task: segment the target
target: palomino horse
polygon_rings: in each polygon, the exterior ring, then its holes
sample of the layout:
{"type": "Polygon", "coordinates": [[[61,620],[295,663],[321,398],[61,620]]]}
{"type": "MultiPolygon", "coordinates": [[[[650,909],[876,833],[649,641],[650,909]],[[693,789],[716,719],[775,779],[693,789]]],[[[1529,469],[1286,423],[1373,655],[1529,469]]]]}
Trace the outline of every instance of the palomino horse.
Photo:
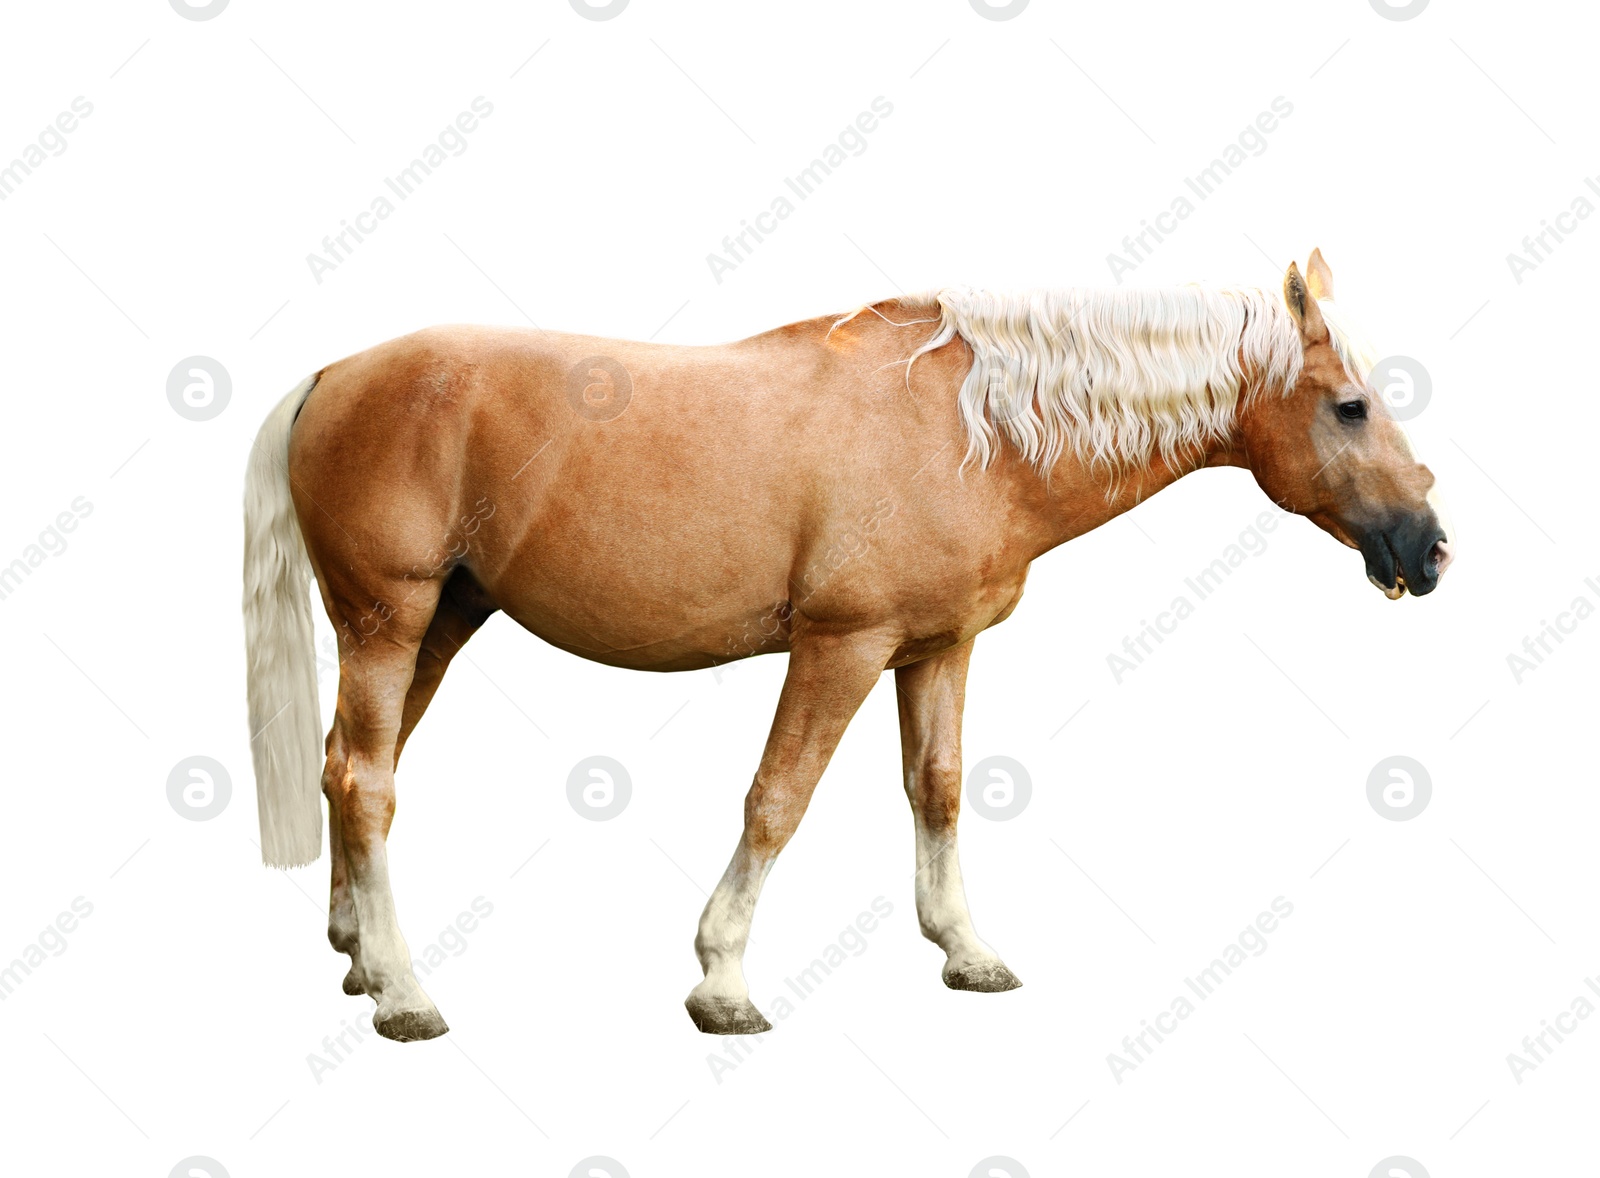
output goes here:
{"type": "Polygon", "coordinates": [[[246,484],[245,614],[251,727],[264,861],[286,867],[315,861],[321,848],[320,794],[327,795],[332,869],[329,940],[353,962],[344,989],[372,996],[378,1033],[398,1040],[430,1039],[448,1028],[416,980],[392,900],[384,842],[395,810],[394,765],[457,651],[497,608],[560,649],[618,667],[672,672],[786,650],[788,669],[732,860],[701,916],[695,946],[705,974],[685,1003],[702,1032],[754,1033],[770,1026],[749,999],[741,963],[758,895],[853,714],[886,668],[895,671],[905,777],[917,842],[916,904],[921,931],[946,953],[942,980],[955,990],[1004,991],[1021,983],[972,928],[956,848],[964,685],[974,637],[1015,610],[1031,562],[1202,466],[1247,466],[1269,498],[1362,552],[1369,577],[1389,596],[1430,593],[1450,559],[1449,538],[1429,498],[1434,480],[1365,378],[1372,358],[1339,323],[1327,264],[1314,252],[1305,277],[1291,264],[1282,297],[1244,289],[1070,290],[1008,296],[955,289],[879,303],[846,316],[801,322],[723,347],[655,346],[525,330],[456,327],[425,330],[333,364],[299,385],[269,415],[253,448],[246,484]],[[337,710],[324,746],[319,738],[308,572],[341,639],[337,710]]]}

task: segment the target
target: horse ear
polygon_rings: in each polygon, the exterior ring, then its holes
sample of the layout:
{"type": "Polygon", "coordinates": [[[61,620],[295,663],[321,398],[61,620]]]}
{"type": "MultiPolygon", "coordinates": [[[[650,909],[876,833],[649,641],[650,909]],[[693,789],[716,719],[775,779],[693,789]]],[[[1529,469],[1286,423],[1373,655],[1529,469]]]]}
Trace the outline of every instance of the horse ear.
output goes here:
{"type": "Polygon", "coordinates": [[[1329,341],[1329,332],[1316,301],[1310,294],[1296,263],[1291,262],[1284,279],[1284,297],[1287,307],[1300,330],[1303,343],[1307,345],[1329,341]]]}
{"type": "Polygon", "coordinates": [[[1319,299],[1330,299],[1334,298],[1333,277],[1330,268],[1321,254],[1319,248],[1314,248],[1308,260],[1306,275],[1308,289],[1313,297],[1319,299]]]}

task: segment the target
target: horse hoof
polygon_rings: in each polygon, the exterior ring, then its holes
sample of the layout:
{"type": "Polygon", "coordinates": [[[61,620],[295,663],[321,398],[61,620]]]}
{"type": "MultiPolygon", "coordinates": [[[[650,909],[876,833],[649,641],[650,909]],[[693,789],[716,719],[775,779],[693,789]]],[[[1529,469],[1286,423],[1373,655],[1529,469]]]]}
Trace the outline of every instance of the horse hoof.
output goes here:
{"type": "Polygon", "coordinates": [[[358,976],[357,971],[352,967],[347,973],[343,980],[342,985],[343,992],[348,995],[355,996],[364,995],[366,991],[363,983],[358,976]]]}
{"type": "Polygon", "coordinates": [[[736,1035],[760,1034],[772,1030],[771,1024],[748,999],[736,999],[721,997],[707,997],[691,994],[684,1004],[698,1031],[709,1034],[736,1035]]]}
{"type": "Polygon", "coordinates": [[[1002,992],[1017,989],[1023,984],[1001,961],[979,962],[945,970],[942,976],[946,986],[954,990],[978,992],[1002,992]]]}
{"type": "Polygon", "coordinates": [[[435,1038],[448,1032],[449,1028],[436,1009],[427,1008],[418,1010],[401,1010],[380,1018],[378,1014],[374,1015],[374,1027],[381,1036],[399,1042],[421,1041],[435,1038]]]}

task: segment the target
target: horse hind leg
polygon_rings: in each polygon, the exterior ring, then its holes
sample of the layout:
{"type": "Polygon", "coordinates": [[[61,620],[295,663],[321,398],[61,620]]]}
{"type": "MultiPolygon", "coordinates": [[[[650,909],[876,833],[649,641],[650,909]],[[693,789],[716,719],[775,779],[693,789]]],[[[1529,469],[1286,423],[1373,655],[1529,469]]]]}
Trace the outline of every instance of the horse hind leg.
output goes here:
{"type": "MultiPolygon", "coordinates": [[[[353,996],[365,994],[360,962],[358,926],[353,896],[350,887],[339,820],[340,808],[334,786],[342,780],[342,770],[337,776],[330,769],[324,771],[323,788],[328,807],[331,875],[328,931],[328,939],[335,951],[350,956],[351,965],[342,982],[343,992],[353,996]]],[[[327,766],[343,765],[346,759],[344,752],[334,753],[334,743],[340,737],[337,723],[329,736],[327,766]]]]}
{"type": "MultiPolygon", "coordinates": [[[[413,677],[407,692],[394,751],[396,766],[405,743],[433,697],[453,656],[496,609],[466,571],[459,568],[446,583],[417,654],[413,677]]],[[[328,792],[331,874],[328,937],[335,950],[348,955],[352,962],[341,986],[350,995],[366,994],[360,959],[360,945],[354,899],[350,886],[340,826],[340,809],[333,792],[328,792]]],[[[334,759],[333,743],[342,737],[337,724],[329,740],[330,761],[334,759]]],[[[347,758],[341,750],[337,760],[342,765],[347,758]]]]}
{"type": "MultiPolygon", "coordinates": [[[[449,1030],[415,977],[408,948],[400,930],[390,886],[386,842],[395,810],[394,763],[408,694],[416,675],[419,654],[440,602],[440,582],[408,583],[397,581],[358,589],[346,582],[325,588],[332,618],[343,639],[338,700],[324,771],[324,791],[336,816],[336,831],[343,854],[335,860],[335,893],[339,890],[340,868],[354,919],[356,943],[350,949],[355,977],[347,979],[347,989],[356,984],[378,1004],[372,1022],[382,1036],[402,1041],[433,1038],[449,1030]]],[[[348,931],[336,905],[329,933],[348,931]]]]}
{"type": "Polygon", "coordinates": [[[406,696],[394,756],[397,763],[404,746],[435,694],[453,657],[497,609],[466,568],[457,568],[445,582],[436,611],[424,636],[417,656],[414,675],[406,696]]]}

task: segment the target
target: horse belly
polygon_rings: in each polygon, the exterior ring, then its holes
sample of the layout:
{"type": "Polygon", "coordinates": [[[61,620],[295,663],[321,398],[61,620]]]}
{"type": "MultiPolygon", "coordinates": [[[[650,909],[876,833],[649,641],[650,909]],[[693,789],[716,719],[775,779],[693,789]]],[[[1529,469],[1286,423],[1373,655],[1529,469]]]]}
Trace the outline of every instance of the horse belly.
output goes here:
{"type": "Polygon", "coordinates": [[[627,668],[662,671],[695,669],[787,648],[790,618],[784,561],[776,560],[777,544],[764,551],[739,550],[745,546],[707,543],[703,536],[638,532],[625,520],[591,516],[583,527],[564,529],[546,526],[493,575],[473,571],[498,607],[525,628],[554,645],[599,662],[627,668]]]}

